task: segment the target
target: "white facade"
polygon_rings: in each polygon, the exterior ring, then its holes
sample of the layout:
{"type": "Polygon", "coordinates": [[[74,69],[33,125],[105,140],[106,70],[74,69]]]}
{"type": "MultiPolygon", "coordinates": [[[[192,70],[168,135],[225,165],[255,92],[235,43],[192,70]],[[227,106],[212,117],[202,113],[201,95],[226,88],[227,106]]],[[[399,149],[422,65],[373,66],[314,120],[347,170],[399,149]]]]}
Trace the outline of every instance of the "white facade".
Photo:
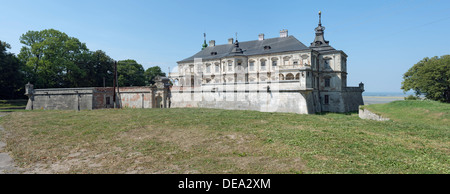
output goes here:
{"type": "Polygon", "coordinates": [[[272,112],[292,112],[306,114],[321,112],[342,112],[357,111],[359,105],[363,104],[362,96],[363,84],[358,87],[347,87],[347,55],[342,51],[332,48],[323,38],[323,28],[320,23],[316,30],[316,38],[311,47],[307,47],[292,36],[288,36],[287,30],[281,30],[279,38],[265,39],[263,34],[259,35],[257,40],[239,43],[236,39],[235,44],[221,45],[211,45],[195,55],[178,63],[178,73],[173,73],[168,76],[175,84],[172,88],[172,107],[198,107],[265,111],[272,112]]]}

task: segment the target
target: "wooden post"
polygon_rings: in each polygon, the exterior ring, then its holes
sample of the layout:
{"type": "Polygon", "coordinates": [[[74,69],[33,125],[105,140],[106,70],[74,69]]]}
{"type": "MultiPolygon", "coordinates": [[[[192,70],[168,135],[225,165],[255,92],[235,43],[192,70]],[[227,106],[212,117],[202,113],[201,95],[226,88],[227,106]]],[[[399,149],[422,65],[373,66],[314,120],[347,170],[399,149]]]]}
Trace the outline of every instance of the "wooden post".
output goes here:
{"type": "Polygon", "coordinates": [[[114,72],[113,77],[114,75],[113,82],[113,107],[116,108],[116,87],[115,89],[116,85],[116,81],[117,69],[117,61],[114,61],[114,72]]]}

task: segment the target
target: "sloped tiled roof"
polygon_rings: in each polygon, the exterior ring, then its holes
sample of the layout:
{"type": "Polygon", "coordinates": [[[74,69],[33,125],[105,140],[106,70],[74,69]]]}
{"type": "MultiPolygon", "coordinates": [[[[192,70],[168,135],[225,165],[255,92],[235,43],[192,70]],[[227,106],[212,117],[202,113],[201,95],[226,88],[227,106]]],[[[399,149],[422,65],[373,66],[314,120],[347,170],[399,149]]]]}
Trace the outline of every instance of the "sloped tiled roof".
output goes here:
{"type": "MultiPolygon", "coordinates": [[[[248,41],[244,42],[239,42],[239,46],[244,52],[239,55],[247,56],[267,54],[285,52],[306,50],[311,49],[299,41],[293,36],[286,37],[280,37],[261,40],[248,41]]],[[[222,45],[217,45],[213,47],[207,47],[203,50],[190,57],[178,62],[189,62],[194,61],[195,58],[201,58],[204,60],[217,59],[236,55],[236,53],[231,52],[234,47],[234,44],[226,44],[222,45]]]]}

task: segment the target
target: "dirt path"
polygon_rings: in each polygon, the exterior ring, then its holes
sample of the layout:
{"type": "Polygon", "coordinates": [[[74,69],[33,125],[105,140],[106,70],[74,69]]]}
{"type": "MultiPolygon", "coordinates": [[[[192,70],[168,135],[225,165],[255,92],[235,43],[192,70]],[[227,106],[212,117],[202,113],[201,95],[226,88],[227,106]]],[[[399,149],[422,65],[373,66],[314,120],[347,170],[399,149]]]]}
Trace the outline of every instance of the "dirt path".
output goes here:
{"type": "MultiPolygon", "coordinates": [[[[16,174],[20,173],[19,169],[16,167],[13,160],[4,149],[6,145],[7,144],[1,141],[0,142],[0,174],[16,174]]],[[[0,128],[0,141],[1,139],[1,135],[4,134],[4,129],[1,125],[0,128]]],[[[0,117],[5,116],[5,114],[1,113],[0,112],[0,117]]]]}

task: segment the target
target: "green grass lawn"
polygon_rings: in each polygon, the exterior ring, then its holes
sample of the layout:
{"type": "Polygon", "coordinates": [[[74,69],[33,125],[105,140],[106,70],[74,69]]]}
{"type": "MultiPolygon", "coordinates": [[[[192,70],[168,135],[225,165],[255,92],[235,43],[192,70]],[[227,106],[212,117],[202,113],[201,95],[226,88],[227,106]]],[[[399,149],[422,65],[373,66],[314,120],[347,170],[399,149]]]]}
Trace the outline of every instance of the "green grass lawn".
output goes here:
{"type": "Polygon", "coordinates": [[[28,173],[219,173],[441,173],[450,174],[449,158],[450,154],[450,105],[435,102],[419,101],[399,101],[386,104],[365,106],[370,110],[391,118],[391,121],[381,122],[360,119],[356,113],[350,114],[298,115],[299,114],[188,108],[178,109],[137,109],[78,111],[36,111],[14,112],[5,117],[0,118],[0,122],[6,130],[7,149],[18,164],[28,173]]]}
{"type": "Polygon", "coordinates": [[[23,100],[21,99],[19,100],[0,100],[0,109],[19,108],[25,108],[27,104],[27,100],[23,100]]]}

